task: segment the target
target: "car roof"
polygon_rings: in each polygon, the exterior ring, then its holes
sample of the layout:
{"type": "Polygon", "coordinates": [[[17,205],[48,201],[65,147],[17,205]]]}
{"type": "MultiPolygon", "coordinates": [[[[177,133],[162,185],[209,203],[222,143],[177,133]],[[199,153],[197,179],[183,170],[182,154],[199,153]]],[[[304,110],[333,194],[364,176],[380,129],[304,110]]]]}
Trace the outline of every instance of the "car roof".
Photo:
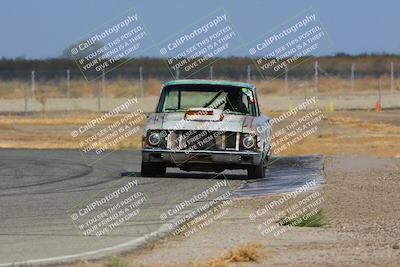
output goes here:
{"type": "Polygon", "coordinates": [[[227,86],[247,88],[251,90],[255,89],[255,86],[251,84],[247,83],[230,81],[222,80],[212,80],[192,79],[184,79],[180,80],[176,80],[168,81],[163,84],[163,87],[174,85],[216,85],[227,86]]]}

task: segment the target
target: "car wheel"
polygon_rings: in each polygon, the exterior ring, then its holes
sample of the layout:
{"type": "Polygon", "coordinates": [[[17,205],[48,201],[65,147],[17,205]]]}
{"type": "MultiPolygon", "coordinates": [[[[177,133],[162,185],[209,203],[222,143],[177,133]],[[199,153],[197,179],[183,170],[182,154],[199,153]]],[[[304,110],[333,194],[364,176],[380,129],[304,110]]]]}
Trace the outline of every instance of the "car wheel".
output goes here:
{"type": "Polygon", "coordinates": [[[166,174],[166,166],[162,164],[156,163],[152,163],[142,162],[141,167],[141,175],[142,177],[157,176],[161,176],[166,174]]]}
{"type": "Polygon", "coordinates": [[[267,167],[267,156],[265,159],[261,161],[259,165],[254,165],[248,168],[247,171],[247,178],[250,179],[265,178],[265,175],[267,167]]]}

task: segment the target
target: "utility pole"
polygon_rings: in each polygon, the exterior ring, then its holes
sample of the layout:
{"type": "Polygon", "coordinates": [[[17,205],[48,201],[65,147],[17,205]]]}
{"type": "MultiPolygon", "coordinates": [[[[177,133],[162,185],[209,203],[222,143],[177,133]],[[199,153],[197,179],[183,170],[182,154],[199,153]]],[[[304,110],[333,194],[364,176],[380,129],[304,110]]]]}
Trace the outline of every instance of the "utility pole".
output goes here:
{"type": "Polygon", "coordinates": [[[380,111],[382,109],[381,94],[381,80],[379,77],[378,82],[378,86],[377,90],[379,105],[380,109],[379,107],[380,111]]]}
{"type": "Polygon", "coordinates": [[[251,80],[251,67],[249,64],[247,67],[247,81],[250,82],[251,80]]]}
{"type": "Polygon", "coordinates": [[[390,65],[391,66],[390,75],[390,79],[391,83],[390,84],[390,91],[392,95],[394,92],[394,65],[392,61],[390,65]]]}
{"type": "MultiPolygon", "coordinates": [[[[303,87],[304,85],[304,102],[306,102],[307,98],[307,91],[308,85],[308,81],[307,80],[305,81],[303,87]]],[[[307,110],[307,105],[305,105],[305,109],[307,110]]]]}
{"type": "Polygon", "coordinates": [[[314,95],[315,95],[317,99],[318,97],[318,61],[315,61],[314,68],[314,95]]]}
{"type": "Polygon", "coordinates": [[[176,68],[176,79],[179,79],[180,71],[179,73],[179,68],[176,68]]]}
{"type": "Polygon", "coordinates": [[[103,68],[102,73],[101,88],[101,96],[104,97],[105,95],[105,72],[103,68]]]}
{"type": "Polygon", "coordinates": [[[354,77],[355,79],[354,74],[354,69],[355,65],[353,62],[351,65],[351,89],[354,94],[354,77]]]}
{"type": "Polygon", "coordinates": [[[31,72],[31,90],[33,99],[36,99],[35,94],[35,72],[33,69],[31,72]]]}
{"type": "Polygon", "coordinates": [[[210,79],[213,79],[213,66],[210,66],[210,79]]]}
{"type": "Polygon", "coordinates": [[[68,69],[66,70],[67,76],[67,98],[70,98],[70,70],[68,69]]]}
{"type": "Polygon", "coordinates": [[[27,85],[24,85],[24,114],[27,115],[28,109],[28,92],[27,92],[28,90],[27,85]]]}
{"type": "Polygon", "coordinates": [[[139,68],[139,82],[140,94],[142,98],[144,95],[143,79],[143,69],[141,65],[139,68]]]}
{"type": "Polygon", "coordinates": [[[285,65],[284,80],[284,86],[285,94],[288,95],[288,69],[287,65],[285,65]]]}
{"type": "Polygon", "coordinates": [[[99,113],[101,110],[101,84],[99,84],[97,91],[97,109],[99,113]]]}

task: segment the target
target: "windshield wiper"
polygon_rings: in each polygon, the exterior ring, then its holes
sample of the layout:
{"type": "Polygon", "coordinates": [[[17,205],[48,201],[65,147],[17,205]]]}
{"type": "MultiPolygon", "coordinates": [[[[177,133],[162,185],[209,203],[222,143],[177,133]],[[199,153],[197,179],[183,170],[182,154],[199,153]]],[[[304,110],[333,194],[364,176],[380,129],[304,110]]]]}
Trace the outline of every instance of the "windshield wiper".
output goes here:
{"type": "Polygon", "coordinates": [[[185,111],[185,109],[173,108],[165,108],[164,111],[185,111]]]}

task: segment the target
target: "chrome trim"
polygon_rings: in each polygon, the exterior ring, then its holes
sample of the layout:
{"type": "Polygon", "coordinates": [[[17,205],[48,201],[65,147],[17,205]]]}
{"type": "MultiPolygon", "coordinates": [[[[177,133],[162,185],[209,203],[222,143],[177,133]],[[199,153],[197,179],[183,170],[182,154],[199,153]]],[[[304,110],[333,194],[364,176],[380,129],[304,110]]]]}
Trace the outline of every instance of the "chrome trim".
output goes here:
{"type": "Polygon", "coordinates": [[[200,153],[219,154],[236,154],[253,155],[257,155],[263,152],[259,151],[260,152],[252,151],[223,151],[203,150],[184,150],[174,151],[166,149],[142,149],[142,152],[160,152],[177,153],[196,154],[200,153]]]}
{"type": "Polygon", "coordinates": [[[236,143],[236,148],[235,146],[236,151],[239,151],[240,143],[240,134],[238,131],[236,134],[236,141],[235,139],[236,143]]]}

